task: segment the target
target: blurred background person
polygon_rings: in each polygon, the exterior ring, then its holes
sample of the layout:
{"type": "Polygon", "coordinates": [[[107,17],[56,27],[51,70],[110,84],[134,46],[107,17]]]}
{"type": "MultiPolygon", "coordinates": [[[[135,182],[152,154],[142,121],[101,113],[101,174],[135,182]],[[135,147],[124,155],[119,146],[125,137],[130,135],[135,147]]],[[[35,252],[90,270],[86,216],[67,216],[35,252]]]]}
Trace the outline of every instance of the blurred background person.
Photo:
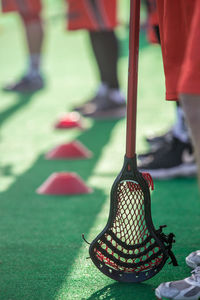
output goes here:
{"type": "Polygon", "coordinates": [[[7,85],[3,89],[6,91],[23,92],[33,92],[38,90],[44,87],[44,79],[42,75],[41,68],[41,63],[42,49],[44,37],[44,33],[43,22],[41,16],[42,5],[40,1],[36,0],[35,1],[29,0],[22,1],[12,0],[2,0],[2,10],[4,13],[11,12],[18,12],[20,16],[24,26],[26,37],[26,42],[28,50],[28,65],[24,75],[20,80],[7,85]]]}
{"type": "Polygon", "coordinates": [[[82,106],[76,107],[74,108],[84,115],[84,116],[98,118],[124,117],[126,112],[126,107],[125,98],[120,91],[117,70],[117,66],[119,55],[119,44],[114,30],[118,24],[117,17],[117,0],[88,1],[80,0],[76,1],[72,0],[68,0],[68,16],[69,20],[68,25],[69,30],[85,29],[89,31],[89,36],[94,55],[96,60],[100,76],[100,85],[95,96],[82,106]]]}
{"type": "MultiPolygon", "coordinates": [[[[88,101],[83,105],[73,108],[86,116],[96,118],[120,118],[125,116],[126,110],[125,96],[120,91],[117,69],[117,65],[119,54],[119,47],[117,38],[114,30],[117,25],[117,0],[103,1],[68,0],[66,1],[68,9],[68,30],[75,30],[84,29],[88,31],[91,45],[98,67],[100,78],[100,83],[96,93],[93,98],[88,101]]],[[[44,30],[43,21],[41,16],[42,8],[41,0],[26,0],[22,2],[15,0],[8,1],[2,0],[2,6],[3,12],[18,12],[23,22],[26,35],[26,41],[28,48],[29,63],[26,71],[23,77],[19,80],[4,87],[4,91],[22,92],[34,92],[44,87],[44,80],[41,69],[42,55],[42,49],[44,38],[44,30]]]]}
{"type": "MultiPolygon", "coordinates": [[[[140,160],[139,164],[141,171],[143,171],[151,173],[152,177],[158,179],[166,179],[180,176],[185,177],[196,175],[197,171],[193,148],[187,126],[186,124],[184,112],[180,103],[176,100],[176,110],[175,121],[172,127],[166,132],[160,135],[156,134],[147,137],[146,139],[149,145],[149,151],[138,156],[140,160]]],[[[156,1],[157,0],[146,0],[147,12],[148,12],[147,23],[147,36],[150,43],[160,43],[160,34],[156,1]]],[[[168,100],[172,100],[172,96],[168,95],[168,100]]]]}
{"type": "MultiPolygon", "coordinates": [[[[200,62],[199,56],[200,48],[200,2],[196,0],[188,1],[177,0],[173,2],[166,0],[157,1],[159,14],[159,22],[161,31],[161,41],[166,83],[166,98],[173,100],[179,99],[182,104],[186,117],[187,123],[190,129],[192,139],[195,151],[195,155],[198,167],[198,171],[199,187],[200,187],[200,105],[200,76],[199,78],[200,62]]],[[[182,300],[186,299],[197,300],[200,298],[200,249],[186,257],[186,264],[193,269],[191,276],[177,281],[166,282],[159,285],[155,292],[158,299],[178,299],[182,300]]],[[[193,244],[189,238],[185,245],[185,249],[188,243],[193,244]]],[[[191,214],[191,219],[194,217],[191,214]]]]}

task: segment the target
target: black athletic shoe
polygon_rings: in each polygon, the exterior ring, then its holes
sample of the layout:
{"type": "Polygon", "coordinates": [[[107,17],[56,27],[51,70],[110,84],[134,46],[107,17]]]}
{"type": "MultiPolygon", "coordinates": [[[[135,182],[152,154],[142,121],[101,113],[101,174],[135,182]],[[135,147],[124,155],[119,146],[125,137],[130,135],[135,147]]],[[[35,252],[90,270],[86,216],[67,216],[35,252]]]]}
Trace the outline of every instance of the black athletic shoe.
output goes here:
{"type": "Polygon", "coordinates": [[[95,119],[103,120],[110,119],[120,119],[126,116],[126,104],[125,99],[122,93],[119,91],[116,92],[104,86],[99,89],[99,90],[95,96],[91,99],[85,103],[79,106],[74,108],[74,110],[79,112],[85,117],[89,117],[95,119]]]}
{"type": "Polygon", "coordinates": [[[73,108],[73,110],[82,113],[80,112],[84,111],[85,108],[89,105],[97,102],[100,101],[101,97],[98,97],[98,95],[90,99],[86,102],[82,104],[80,104],[80,105],[73,108]]]}
{"type": "Polygon", "coordinates": [[[118,102],[116,100],[110,92],[108,90],[108,93],[102,97],[102,98],[97,101],[88,103],[81,112],[83,116],[101,120],[112,119],[120,119],[125,117],[126,113],[126,104],[125,99],[122,99],[122,101],[118,102]]]}
{"type": "Polygon", "coordinates": [[[43,88],[44,86],[44,82],[43,78],[39,75],[37,76],[32,78],[27,76],[24,76],[23,78],[16,82],[14,82],[4,87],[3,88],[4,91],[9,92],[29,93],[32,93],[37,91],[43,88]]]}
{"type": "Polygon", "coordinates": [[[91,104],[98,103],[100,100],[101,102],[102,97],[104,97],[108,91],[108,87],[107,85],[102,83],[99,87],[95,95],[87,101],[73,108],[74,111],[77,111],[81,113],[81,112],[85,110],[87,106],[91,104]]]}
{"type": "Polygon", "coordinates": [[[99,105],[99,103],[93,103],[90,105],[89,105],[81,112],[84,117],[87,117],[99,120],[119,119],[124,118],[126,114],[126,103],[117,103],[111,100],[107,100],[105,105],[104,106],[101,100],[101,104],[103,105],[99,105]]]}
{"type": "Polygon", "coordinates": [[[160,135],[152,135],[148,136],[145,138],[146,140],[150,145],[155,144],[161,144],[165,142],[169,142],[171,141],[173,137],[173,132],[171,128],[170,130],[165,133],[164,133],[160,135]]]}
{"type": "Polygon", "coordinates": [[[175,137],[173,137],[171,141],[165,143],[158,149],[154,152],[150,152],[140,157],[139,163],[139,167],[140,171],[150,173],[153,178],[158,179],[164,179],[178,177],[186,177],[195,176],[197,173],[197,168],[194,157],[193,149],[191,143],[184,143],[175,137]]]}

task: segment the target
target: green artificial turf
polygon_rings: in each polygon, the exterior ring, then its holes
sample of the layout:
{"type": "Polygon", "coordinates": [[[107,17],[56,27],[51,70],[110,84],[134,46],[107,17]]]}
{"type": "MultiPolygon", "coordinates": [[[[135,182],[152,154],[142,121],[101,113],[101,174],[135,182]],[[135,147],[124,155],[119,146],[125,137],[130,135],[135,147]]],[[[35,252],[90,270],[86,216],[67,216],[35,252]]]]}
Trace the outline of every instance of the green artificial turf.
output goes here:
{"type": "MultiPolygon", "coordinates": [[[[195,179],[179,179],[155,182],[155,190],[152,194],[152,212],[155,225],[168,224],[167,232],[175,232],[177,242],[173,249],[179,261],[179,267],[175,268],[167,264],[157,276],[141,284],[123,284],[117,283],[101,274],[88,258],[88,246],[81,238],[82,232],[90,242],[105,226],[109,211],[109,193],[113,182],[122,167],[125,148],[125,120],[100,122],[84,120],[85,130],[57,131],[52,128],[61,113],[70,111],[72,107],[91,96],[98,82],[94,61],[88,42],[87,34],[83,31],[68,34],[64,30],[64,22],[61,17],[61,3],[50,0],[46,15],[47,36],[45,45],[44,70],[46,77],[46,85],[45,89],[31,96],[25,96],[0,92],[0,177],[0,299],[9,300],[93,299],[148,300],[154,299],[154,288],[163,281],[175,280],[189,275],[189,269],[185,266],[184,257],[191,251],[199,248],[199,198],[195,179]],[[51,173],[61,171],[77,172],[94,191],[93,194],[69,197],[47,196],[37,195],[35,191],[51,173]],[[74,139],[78,139],[93,152],[93,158],[89,160],[75,161],[46,161],[43,155],[54,146],[74,139]]],[[[174,118],[174,104],[164,102],[164,79],[159,46],[150,46],[142,33],[140,53],[139,89],[137,144],[137,153],[145,150],[147,146],[144,141],[145,134],[150,131],[160,131],[169,127],[174,118]]],[[[16,16],[11,15],[0,19],[0,67],[0,86],[7,82],[10,76],[17,77],[26,65],[21,26],[16,16]]],[[[121,42],[121,57],[119,61],[119,72],[122,89],[126,92],[127,76],[127,29],[123,27],[118,29],[118,35],[121,42]]],[[[122,4],[122,15],[127,16],[126,6],[122,4]]]]}

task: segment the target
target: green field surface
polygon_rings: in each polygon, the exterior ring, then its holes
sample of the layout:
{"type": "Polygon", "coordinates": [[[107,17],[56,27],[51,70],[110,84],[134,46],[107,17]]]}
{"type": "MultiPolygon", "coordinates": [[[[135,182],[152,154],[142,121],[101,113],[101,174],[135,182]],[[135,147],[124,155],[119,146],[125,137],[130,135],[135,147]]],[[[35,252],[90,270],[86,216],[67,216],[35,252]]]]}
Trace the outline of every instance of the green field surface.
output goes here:
{"type": "MultiPolygon", "coordinates": [[[[98,84],[98,76],[94,58],[91,51],[86,31],[72,33],[65,31],[64,15],[61,3],[51,0],[46,2],[45,22],[47,34],[45,43],[43,68],[47,84],[43,90],[31,95],[10,94],[0,91],[0,270],[0,299],[9,300],[61,300],[85,299],[150,300],[155,299],[154,290],[161,282],[183,278],[189,275],[190,271],[184,260],[187,254],[199,248],[199,212],[200,206],[196,178],[185,179],[181,178],[163,181],[155,181],[155,190],[152,194],[152,215],[155,226],[167,224],[166,233],[173,232],[177,235],[174,251],[179,262],[178,268],[167,264],[161,272],[149,281],[139,284],[120,284],[106,277],[95,268],[88,256],[88,246],[81,238],[83,232],[87,240],[91,242],[105,226],[109,213],[110,189],[122,166],[125,152],[125,119],[117,121],[94,121],[90,119],[83,120],[86,129],[82,131],[76,129],[59,131],[54,129],[54,125],[62,113],[70,112],[74,106],[86,100],[93,95],[98,84]],[[88,195],[68,196],[45,196],[36,194],[36,190],[52,173],[61,171],[76,172],[93,189],[93,193],[88,195]],[[94,153],[90,160],[66,161],[47,161],[43,155],[57,145],[78,139],[94,153]]],[[[169,128],[174,121],[174,104],[164,101],[164,79],[160,47],[148,44],[142,31],[140,48],[137,134],[137,154],[147,149],[144,137],[149,132],[160,132],[169,128]]],[[[22,27],[17,15],[0,16],[0,83],[1,87],[11,79],[22,75],[27,63],[27,58],[22,27]]],[[[119,61],[119,73],[122,90],[126,94],[127,86],[128,44],[127,18],[128,14],[127,5],[121,4],[121,11],[122,26],[116,30],[121,44],[121,55],[119,61]]]]}

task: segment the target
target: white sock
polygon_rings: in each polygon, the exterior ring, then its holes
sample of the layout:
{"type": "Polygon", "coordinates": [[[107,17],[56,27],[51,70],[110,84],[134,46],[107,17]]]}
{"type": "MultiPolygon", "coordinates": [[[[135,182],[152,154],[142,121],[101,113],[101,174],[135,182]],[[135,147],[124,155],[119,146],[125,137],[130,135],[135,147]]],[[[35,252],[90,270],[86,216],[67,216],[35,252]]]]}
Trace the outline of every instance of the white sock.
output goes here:
{"type": "Polygon", "coordinates": [[[105,95],[109,94],[109,98],[113,99],[111,100],[117,103],[124,103],[125,101],[125,97],[122,92],[118,89],[113,89],[109,88],[107,84],[103,82],[102,82],[99,87],[96,94],[97,96],[102,97],[107,96],[105,95]]]}
{"type": "Polygon", "coordinates": [[[32,78],[36,77],[41,76],[41,55],[39,54],[32,54],[31,56],[30,54],[29,61],[29,65],[26,76],[32,78]]]}
{"type": "Polygon", "coordinates": [[[103,81],[99,86],[96,93],[96,96],[100,97],[104,97],[107,93],[108,92],[108,88],[107,83],[106,85],[103,81]]]}
{"type": "Polygon", "coordinates": [[[185,121],[185,117],[183,109],[179,106],[178,108],[177,106],[176,117],[176,121],[174,126],[173,127],[173,135],[181,141],[186,143],[190,141],[189,134],[189,132],[185,121]]]}
{"type": "Polygon", "coordinates": [[[121,89],[109,89],[109,98],[111,98],[114,102],[119,103],[124,103],[125,101],[125,97],[121,91],[119,90],[121,89]]]}

